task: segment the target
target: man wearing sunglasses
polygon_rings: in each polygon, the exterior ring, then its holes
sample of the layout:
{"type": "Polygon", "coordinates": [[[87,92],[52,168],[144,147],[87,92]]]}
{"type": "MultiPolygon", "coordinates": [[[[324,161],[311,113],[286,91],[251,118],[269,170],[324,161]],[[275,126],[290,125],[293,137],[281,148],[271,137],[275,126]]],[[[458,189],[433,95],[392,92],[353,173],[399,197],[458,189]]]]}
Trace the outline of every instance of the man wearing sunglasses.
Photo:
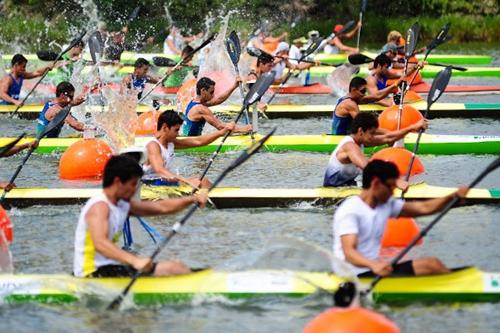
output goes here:
{"type": "Polygon", "coordinates": [[[367,164],[363,172],[363,187],[360,195],[348,198],[336,209],[333,221],[333,246],[335,256],[349,263],[358,277],[368,277],[376,275],[385,276],[405,276],[439,274],[446,273],[450,271],[437,257],[425,257],[401,262],[393,266],[379,259],[379,255],[381,247],[381,242],[388,218],[395,217],[416,217],[434,214],[442,209],[456,196],[464,199],[469,189],[463,186],[456,192],[441,198],[409,202],[393,197],[393,192],[400,175],[397,167],[393,163],[379,160],[373,160],[367,164]]]}
{"type": "MultiPolygon", "coordinates": [[[[366,112],[362,112],[355,117],[352,124],[352,134],[343,138],[332,153],[325,172],[323,186],[328,187],[353,186],[357,185],[356,178],[361,174],[361,170],[365,169],[369,162],[368,158],[364,154],[363,150],[365,146],[375,146],[393,143],[402,138],[411,131],[416,131],[427,128],[427,122],[422,120],[415,124],[406,128],[395,131],[386,131],[380,134],[377,114],[366,112]]],[[[402,181],[397,184],[400,189],[405,190],[409,184],[402,181]]]]}
{"type": "MultiPolygon", "coordinates": [[[[56,90],[56,96],[53,100],[47,101],[39,115],[37,122],[36,133],[37,137],[42,134],[46,127],[62,109],[69,105],[74,106],[79,105],[85,101],[86,97],[85,95],[78,96],[77,98],[74,98],[75,90],[74,86],[65,80],[57,85],[56,90]]],[[[66,123],[76,130],[82,132],[85,130],[85,125],[70,114],[69,114],[65,120],[66,123]]],[[[47,138],[58,138],[64,124],[63,122],[60,126],[55,128],[46,135],[47,138]]]]}
{"type": "Polygon", "coordinates": [[[395,88],[399,85],[402,80],[402,78],[393,84],[386,87],[385,89],[379,90],[373,94],[366,95],[367,89],[367,82],[365,79],[358,77],[354,77],[349,84],[349,92],[346,96],[342,97],[338,100],[333,113],[332,126],[331,134],[336,135],[346,135],[350,134],[350,129],[353,119],[360,113],[359,104],[366,104],[376,102],[388,96],[392,91],[395,88]]]}

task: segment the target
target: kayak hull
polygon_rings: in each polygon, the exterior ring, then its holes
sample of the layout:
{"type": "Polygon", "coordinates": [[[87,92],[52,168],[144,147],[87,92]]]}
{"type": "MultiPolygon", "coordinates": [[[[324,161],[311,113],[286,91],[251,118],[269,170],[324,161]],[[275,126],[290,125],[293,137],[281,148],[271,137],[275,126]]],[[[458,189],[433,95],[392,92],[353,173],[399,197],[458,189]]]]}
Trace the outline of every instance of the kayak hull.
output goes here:
{"type": "MultiPolygon", "coordinates": [[[[229,299],[245,299],[259,297],[300,297],[318,293],[317,287],[332,294],[345,279],[329,273],[276,270],[254,270],[234,272],[203,271],[173,277],[140,277],[133,286],[129,294],[134,303],[141,305],[186,301],[191,300],[196,296],[206,298],[222,296],[229,299]]],[[[474,268],[464,268],[447,274],[417,277],[389,277],[381,280],[369,297],[378,302],[496,302],[500,300],[500,289],[498,285],[499,273],[487,273],[474,268]]],[[[77,278],[62,274],[30,275],[0,275],[0,293],[4,301],[14,303],[19,302],[70,303],[90,297],[109,303],[126,285],[131,280],[127,278],[77,278]]],[[[360,280],[361,288],[366,288],[371,279],[365,278],[360,280]]]]}

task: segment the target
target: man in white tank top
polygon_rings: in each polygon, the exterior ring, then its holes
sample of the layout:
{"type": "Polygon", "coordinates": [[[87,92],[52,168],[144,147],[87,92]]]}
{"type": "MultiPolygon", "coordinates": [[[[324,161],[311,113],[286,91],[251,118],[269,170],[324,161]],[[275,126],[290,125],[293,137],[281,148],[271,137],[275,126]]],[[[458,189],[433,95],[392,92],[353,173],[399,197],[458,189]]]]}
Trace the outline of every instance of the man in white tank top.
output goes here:
{"type": "Polygon", "coordinates": [[[333,248],[335,256],[345,261],[351,265],[353,270],[359,277],[396,275],[424,275],[446,273],[450,271],[437,257],[425,257],[399,263],[391,267],[387,262],[381,261],[379,257],[382,239],[388,218],[393,217],[416,217],[434,214],[442,209],[456,196],[464,199],[469,189],[463,186],[456,192],[444,197],[422,201],[413,201],[409,202],[393,197],[393,193],[399,176],[399,171],[393,163],[379,160],[373,160],[367,164],[363,172],[363,186],[361,194],[347,199],[336,209],[333,220],[333,248]]]}
{"type": "Polygon", "coordinates": [[[206,145],[225,135],[229,131],[233,131],[235,126],[234,122],[228,123],[221,129],[211,133],[204,135],[193,137],[178,138],[179,132],[184,120],[174,111],[168,110],[162,113],[158,118],[157,129],[155,137],[146,144],[147,158],[143,166],[144,175],[143,182],[150,185],[178,186],[180,181],[194,188],[205,187],[212,185],[206,176],[200,183],[199,177],[194,177],[186,178],[173,172],[172,169],[172,164],[174,156],[174,148],[179,149],[197,147],[206,145]]]}
{"type": "Polygon", "coordinates": [[[141,257],[121,249],[117,244],[122,237],[123,224],[129,215],[144,216],[171,214],[178,212],[194,203],[203,207],[207,200],[207,191],[200,191],[196,195],[173,199],[168,199],[157,201],[142,201],[133,198],[143,172],[141,168],[136,161],[126,155],[118,155],[111,158],[105,166],[103,178],[103,191],[87,201],[81,212],[75,234],[75,242],[73,272],[76,277],[96,277],[131,276],[139,270],[146,274],[158,276],[167,275],[185,274],[191,271],[184,263],[174,260],[153,263],[149,257],[141,257]]]}
{"type": "MultiPolygon", "coordinates": [[[[427,124],[426,120],[422,120],[413,125],[403,129],[379,134],[377,130],[379,125],[377,115],[370,112],[360,112],[354,119],[351,126],[352,134],[343,139],[332,153],[325,172],[323,186],[327,187],[350,186],[356,186],[357,184],[355,180],[370,160],[363,154],[363,147],[375,146],[387,144],[394,142],[402,138],[411,131],[416,131],[427,128],[427,124]]],[[[401,181],[397,186],[404,189],[409,185],[405,182],[401,181]]]]}
{"type": "Polygon", "coordinates": [[[288,43],[284,42],[280,42],[277,47],[274,54],[275,56],[275,62],[272,71],[275,71],[275,77],[274,84],[281,84],[285,78],[284,73],[285,68],[292,70],[304,70],[310,68],[316,64],[309,63],[300,63],[294,64],[288,60],[289,56],[289,50],[290,48],[288,43]]]}

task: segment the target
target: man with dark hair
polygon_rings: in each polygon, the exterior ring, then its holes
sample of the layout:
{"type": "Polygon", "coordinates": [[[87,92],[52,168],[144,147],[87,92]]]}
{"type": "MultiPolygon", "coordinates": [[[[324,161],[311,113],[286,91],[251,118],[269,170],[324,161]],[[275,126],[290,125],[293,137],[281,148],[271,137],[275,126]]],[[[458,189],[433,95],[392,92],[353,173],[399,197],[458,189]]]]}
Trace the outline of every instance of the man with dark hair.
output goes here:
{"type": "MultiPolygon", "coordinates": [[[[56,77],[56,82],[58,83],[64,81],[71,81],[74,70],[75,63],[81,59],[83,50],[85,46],[83,41],[80,40],[66,53],[61,58],[65,61],[61,65],[56,77]]],[[[76,40],[71,40],[70,44],[72,44],[76,40]]]]}
{"type": "MultiPolygon", "coordinates": [[[[241,81],[240,77],[237,77],[232,88],[228,89],[226,93],[216,98],[214,96],[216,82],[207,77],[203,77],[198,80],[196,87],[196,98],[191,101],[186,108],[183,129],[183,136],[197,136],[201,135],[204,127],[207,122],[218,130],[223,130],[226,126],[226,124],[218,119],[212,112],[209,107],[221,104],[227,99],[238,86],[241,81]]],[[[234,132],[239,133],[247,133],[252,130],[252,126],[250,125],[239,127],[240,126],[234,128],[234,132]]]]}
{"type": "Polygon", "coordinates": [[[174,111],[166,110],[158,117],[157,130],[154,137],[146,144],[147,158],[143,166],[144,173],[143,182],[151,185],[178,186],[180,181],[194,188],[207,187],[211,184],[206,176],[200,183],[199,177],[184,178],[183,176],[177,174],[172,171],[172,164],[174,156],[174,149],[190,148],[207,145],[218,138],[223,136],[234,128],[234,123],[228,123],[221,129],[212,133],[200,136],[179,139],[178,137],[180,128],[183,123],[183,119],[174,111]]]}
{"type": "MultiPolygon", "coordinates": [[[[42,134],[46,127],[62,109],[69,105],[74,106],[82,104],[86,98],[85,93],[74,99],[75,90],[74,86],[69,82],[63,81],[56,86],[56,96],[53,100],[47,101],[39,115],[37,122],[36,133],[37,136],[42,134]]],[[[69,114],[60,126],[55,128],[46,135],[47,138],[58,138],[64,124],[66,123],[76,130],[81,132],[85,130],[85,125],[70,114],[69,114]]]]}
{"type": "Polygon", "coordinates": [[[262,55],[257,58],[257,62],[255,70],[252,69],[248,74],[246,81],[247,85],[253,84],[261,75],[270,71],[271,71],[274,65],[274,57],[264,52],[263,51],[262,55]]]}
{"type": "Polygon", "coordinates": [[[117,244],[121,237],[124,223],[129,215],[146,216],[169,214],[174,214],[195,203],[203,207],[207,200],[207,191],[201,191],[193,196],[155,201],[141,201],[133,198],[143,172],[138,163],[128,156],[120,155],[111,157],[104,170],[103,181],[103,191],[88,200],[81,212],[75,234],[75,242],[73,272],[76,277],[108,277],[131,276],[136,272],[140,271],[147,275],[159,276],[185,274],[191,271],[184,263],[174,260],[153,263],[149,257],[140,257],[121,249],[117,244]]]}
{"type": "MultiPolygon", "coordinates": [[[[341,140],[337,147],[332,153],[325,172],[323,186],[327,187],[350,186],[357,186],[356,179],[369,162],[368,158],[364,154],[362,149],[366,146],[374,146],[392,143],[402,138],[411,131],[416,131],[427,128],[426,120],[422,120],[412,126],[393,132],[378,133],[378,121],[376,113],[363,112],[358,114],[354,119],[352,125],[352,133],[341,140]]],[[[406,182],[400,182],[399,187],[403,189],[407,186],[406,182]]]]}
{"type": "MultiPolygon", "coordinates": [[[[402,79],[402,74],[391,70],[392,64],[392,60],[388,56],[384,54],[379,54],[375,59],[373,63],[373,68],[367,78],[367,86],[368,90],[371,95],[376,95],[380,91],[386,89],[387,85],[387,81],[390,79],[402,79]]],[[[389,106],[393,105],[393,100],[389,98],[386,98],[376,101],[377,104],[384,106],[389,106]]],[[[417,65],[410,65],[407,75],[408,76],[414,73],[417,68],[417,65]]],[[[420,64],[423,66],[423,63],[420,64]]]]}
{"type": "Polygon", "coordinates": [[[139,58],[135,61],[134,68],[134,72],[131,74],[123,78],[122,82],[121,91],[122,95],[126,89],[132,89],[137,91],[138,95],[136,96],[140,99],[147,83],[157,83],[159,79],[148,75],[150,65],[149,61],[143,58],[139,58]]]}
{"type": "Polygon", "coordinates": [[[182,49],[181,56],[182,60],[186,57],[185,65],[179,67],[177,71],[172,72],[164,83],[164,87],[180,87],[189,73],[195,69],[192,63],[192,55],[188,58],[186,58],[194,49],[191,46],[187,45],[182,49]]]}
{"type": "Polygon", "coordinates": [[[360,195],[348,198],[336,209],[333,220],[333,247],[335,256],[348,262],[358,277],[364,277],[377,275],[386,276],[424,275],[446,273],[450,271],[437,257],[426,257],[400,262],[393,267],[379,258],[382,238],[388,218],[395,217],[416,217],[434,214],[442,209],[456,196],[464,199],[469,189],[463,186],[456,192],[444,197],[422,201],[407,202],[393,197],[393,193],[399,176],[399,171],[393,163],[379,160],[373,160],[367,164],[363,172],[363,187],[360,195]]]}
{"type": "Polygon", "coordinates": [[[28,61],[22,54],[15,54],[11,61],[11,68],[10,73],[4,76],[0,81],[0,105],[12,105],[21,106],[20,95],[24,79],[31,79],[42,76],[45,72],[51,70],[53,67],[53,63],[47,66],[32,72],[26,72],[26,66],[28,61]]]}
{"type": "Polygon", "coordinates": [[[331,134],[338,135],[345,135],[349,134],[352,121],[358,114],[360,112],[359,108],[359,104],[366,104],[375,102],[384,98],[391,93],[393,89],[397,87],[401,81],[400,80],[382,90],[378,90],[375,94],[365,95],[367,91],[367,83],[365,79],[359,77],[355,77],[350,81],[349,92],[346,96],[339,98],[335,107],[332,120],[332,130],[331,134]]]}

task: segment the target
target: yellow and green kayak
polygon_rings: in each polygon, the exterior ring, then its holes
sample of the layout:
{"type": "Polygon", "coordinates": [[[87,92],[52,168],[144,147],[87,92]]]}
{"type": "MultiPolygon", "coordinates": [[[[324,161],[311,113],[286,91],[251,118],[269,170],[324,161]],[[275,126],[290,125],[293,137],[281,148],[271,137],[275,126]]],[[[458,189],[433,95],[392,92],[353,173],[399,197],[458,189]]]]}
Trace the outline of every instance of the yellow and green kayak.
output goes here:
{"type": "MultiPolygon", "coordinates": [[[[230,299],[245,299],[259,297],[301,297],[317,293],[319,288],[334,293],[345,279],[328,272],[308,272],[277,270],[253,270],[233,272],[226,272],[210,270],[205,270],[184,275],[167,277],[140,277],[130,291],[130,296],[134,303],[140,305],[187,301],[196,296],[208,297],[221,296],[230,299]]],[[[385,277],[374,289],[370,297],[377,302],[496,302],[500,300],[500,273],[483,272],[475,267],[456,269],[448,274],[413,277],[385,277]]],[[[126,286],[131,278],[79,278],[61,274],[1,274],[0,279],[0,297],[3,301],[12,303],[23,302],[40,302],[57,304],[75,302],[90,297],[109,302],[126,286]]],[[[371,282],[370,278],[360,279],[361,288],[365,288],[371,282]]]]}
{"type": "MultiPolygon", "coordinates": [[[[500,103],[434,103],[428,114],[429,118],[447,117],[466,118],[491,117],[496,118],[500,117],[500,103]]],[[[304,104],[270,104],[265,114],[271,119],[278,118],[301,118],[327,116],[331,118],[334,105],[328,104],[302,105],[304,104]]],[[[41,104],[31,104],[21,107],[18,111],[19,116],[26,119],[36,119],[44,106],[41,104]]],[[[221,105],[210,108],[214,113],[222,115],[235,115],[240,109],[241,105],[221,105]]],[[[374,104],[360,105],[360,110],[370,112],[382,112],[386,107],[374,104]]],[[[10,105],[0,105],[0,113],[12,113],[16,108],[16,106],[10,105]]],[[[424,112],[428,104],[424,101],[409,104],[420,111],[424,112]]],[[[144,105],[140,105],[136,108],[138,113],[148,112],[153,110],[152,106],[144,105]]],[[[102,107],[98,106],[91,107],[86,105],[86,111],[95,112],[101,112],[102,107]]],[[[172,109],[172,106],[161,106],[160,111],[172,109]]],[[[250,113],[253,111],[251,107],[250,113]]]]}
{"type": "MultiPolygon", "coordinates": [[[[476,135],[443,135],[423,134],[420,141],[419,154],[445,155],[468,154],[500,154],[500,136],[476,135]]],[[[291,151],[298,151],[331,153],[345,136],[341,136],[322,134],[324,135],[275,135],[268,140],[262,149],[270,152],[291,151]]],[[[54,139],[42,139],[36,152],[41,153],[48,153],[65,151],[71,145],[81,138],[54,138],[54,139]]],[[[241,136],[231,136],[227,139],[222,147],[222,152],[242,150],[252,144],[252,138],[246,134],[241,136]]],[[[219,146],[221,138],[208,145],[200,147],[180,150],[186,152],[212,153],[219,146]]],[[[412,151],[418,135],[411,133],[404,138],[405,147],[412,151]]],[[[136,137],[135,146],[143,146],[149,141],[151,137],[136,137]]],[[[15,138],[0,138],[0,146],[4,146],[15,138]]],[[[366,153],[370,154],[384,147],[365,148],[366,153]]],[[[32,141],[35,138],[25,138],[21,143],[32,141]]],[[[262,135],[256,134],[254,138],[261,139],[262,135]]]]}
{"type": "MultiPolygon", "coordinates": [[[[231,208],[284,207],[303,202],[307,202],[319,205],[326,206],[333,204],[342,199],[360,193],[360,188],[354,187],[324,188],[255,188],[219,187],[210,192],[210,198],[217,208],[231,208]]],[[[3,203],[9,206],[24,207],[34,205],[62,205],[80,203],[84,202],[101,191],[101,188],[44,188],[15,188],[7,193],[3,203]]],[[[405,196],[406,200],[417,200],[435,198],[445,196],[457,190],[456,188],[448,187],[432,186],[425,183],[418,183],[411,185],[405,196]]],[[[190,194],[192,190],[188,187],[166,186],[152,186],[142,185],[141,190],[141,198],[145,200],[154,200],[180,196],[190,194]]],[[[500,203],[500,189],[483,189],[475,188],[470,190],[467,196],[467,203],[500,203]]],[[[396,191],[394,196],[400,196],[400,191],[396,191]]]]}

